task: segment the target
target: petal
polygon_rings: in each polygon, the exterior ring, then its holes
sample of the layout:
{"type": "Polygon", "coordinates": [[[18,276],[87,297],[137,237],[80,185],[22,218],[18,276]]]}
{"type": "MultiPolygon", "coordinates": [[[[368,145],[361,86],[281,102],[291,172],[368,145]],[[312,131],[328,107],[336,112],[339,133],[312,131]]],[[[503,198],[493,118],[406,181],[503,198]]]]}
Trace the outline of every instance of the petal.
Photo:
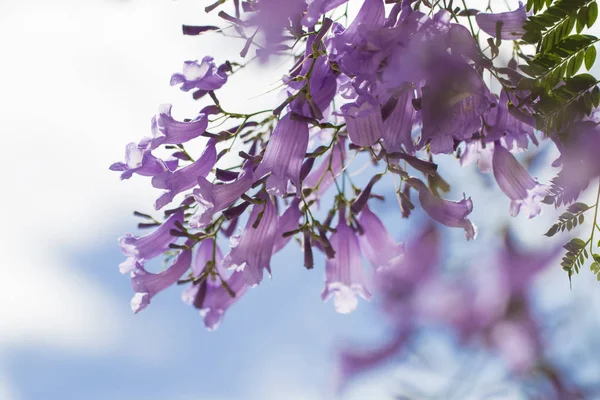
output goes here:
{"type": "Polygon", "coordinates": [[[480,13],[476,15],[476,21],[481,29],[492,37],[496,37],[497,33],[497,24],[501,22],[500,33],[500,38],[504,40],[518,40],[526,33],[523,27],[527,18],[526,9],[524,5],[519,1],[519,8],[511,12],[495,13],[480,13]]]}

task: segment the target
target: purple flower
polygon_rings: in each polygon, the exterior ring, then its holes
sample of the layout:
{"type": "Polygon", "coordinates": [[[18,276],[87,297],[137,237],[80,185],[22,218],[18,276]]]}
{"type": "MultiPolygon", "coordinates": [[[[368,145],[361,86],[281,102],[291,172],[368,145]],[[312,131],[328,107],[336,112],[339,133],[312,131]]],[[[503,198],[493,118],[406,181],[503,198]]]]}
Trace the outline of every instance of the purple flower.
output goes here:
{"type": "Polygon", "coordinates": [[[347,2],[349,0],[314,0],[309,2],[307,11],[302,21],[303,24],[310,27],[315,25],[316,22],[326,13],[347,2]]]}
{"type": "Polygon", "coordinates": [[[313,197],[318,200],[329,188],[333,184],[335,179],[341,172],[343,167],[345,156],[345,149],[344,142],[340,142],[339,144],[335,144],[334,146],[327,155],[320,157],[322,160],[321,164],[307,176],[303,183],[304,188],[317,188],[311,194],[311,198],[313,197]]]}
{"type": "Polygon", "coordinates": [[[183,122],[175,120],[171,115],[171,111],[172,105],[168,104],[160,105],[159,114],[153,117],[152,122],[152,127],[153,137],[144,139],[140,145],[144,145],[148,150],[152,150],[163,144],[181,144],[193,139],[201,135],[205,132],[208,125],[208,114],[201,111],[199,115],[194,119],[188,122],[183,122]]]}
{"type": "Polygon", "coordinates": [[[383,131],[383,122],[381,112],[379,106],[374,105],[367,101],[362,102],[362,104],[356,103],[345,104],[340,108],[345,120],[349,138],[356,146],[370,146],[376,143],[382,137],[383,131]]]}
{"type": "MultiPolygon", "coordinates": [[[[556,180],[559,185],[565,189],[560,199],[565,204],[574,200],[579,196],[580,192],[587,188],[590,181],[600,175],[600,157],[597,156],[597,149],[600,148],[600,130],[597,122],[587,121],[573,123],[571,130],[573,139],[569,142],[564,144],[554,140],[561,153],[560,158],[555,161],[553,166],[557,166],[562,164],[562,168],[556,180]]],[[[557,201],[557,206],[561,203],[557,201]]]]}
{"type": "Polygon", "coordinates": [[[345,384],[358,374],[372,369],[388,361],[394,356],[400,353],[410,338],[410,333],[402,331],[395,333],[390,341],[379,347],[369,350],[358,351],[352,348],[347,348],[340,352],[339,370],[337,380],[337,384],[338,388],[342,388],[345,384]]]}
{"type": "Polygon", "coordinates": [[[381,296],[383,309],[403,330],[408,328],[413,323],[412,319],[415,315],[413,299],[417,291],[432,275],[440,260],[440,237],[439,233],[432,224],[428,224],[425,228],[406,243],[402,257],[397,259],[376,271],[375,280],[376,287],[381,296]]]}
{"type": "Polygon", "coordinates": [[[512,149],[513,145],[523,149],[527,149],[530,136],[534,138],[534,131],[535,121],[533,117],[529,117],[528,124],[514,117],[511,113],[508,108],[509,97],[504,89],[501,93],[497,107],[493,107],[494,112],[489,114],[494,118],[493,124],[487,129],[485,138],[486,142],[493,142],[502,138],[506,144],[508,149],[512,149]]]}
{"type": "Polygon", "coordinates": [[[295,198],[283,214],[279,217],[277,229],[274,242],[273,253],[275,253],[285,247],[292,238],[292,236],[284,237],[283,234],[290,231],[297,229],[299,225],[299,220],[302,215],[299,206],[301,199],[295,198]]]}
{"type": "Polygon", "coordinates": [[[212,57],[207,56],[203,58],[202,62],[194,61],[185,61],[182,74],[178,73],[172,75],[170,82],[171,86],[181,84],[181,90],[186,92],[195,89],[206,91],[212,91],[221,88],[227,81],[227,77],[224,66],[217,68],[212,57]]]}
{"type": "MultiPolygon", "coordinates": [[[[307,40],[306,51],[301,70],[297,74],[301,76],[308,76],[309,71],[312,69],[310,76],[309,85],[311,100],[310,105],[305,98],[299,96],[291,105],[292,112],[311,118],[322,119],[322,115],[329,107],[337,92],[337,74],[331,67],[327,56],[323,55],[314,60],[308,56],[312,56],[312,36],[307,40]]],[[[299,81],[288,81],[288,86],[295,90],[300,90],[304,88],[306,84],[305,80],[299,81]]]]}
{"type": "MultiPolygon", "coordinates": [[[[176,229],[176,223],[183,223],[183,212],[178,212],[173,214],[155,230],[151,233],[142,237],[136,237],[127,232],[124,237],[119,238],[119,244],[122,254],[143,263],[145,261],[153,258],[161,254],[169,248],[169,244],[174,243],[178,238],[170,234],[171,229],[176,229]]],[[[131,261],[127,264],[131,265],[131,261]]]]}
{"type": "Polygon", "coordinates": [[[151,273],[145,270],[142,264],[138,263],[131,273],[131,281],[132,287],[136,293],[131,302],[132,309],[136,313],[146,308],[154,295],[172,285],[176,283],[183,274],[187,271],[190,266],[192,257],[191,250],[183,250],[177,257],[173,264],[166,270],[160,273],[151,273]]]}
{"type": "Polygon", "coordinates": [[[283,196],[287,191],[288,179],[296,188],[297,192],[297,196],[300,196],[301,185],[300,184],[300,172],[308,145],[309,134],[308,130],[308,126],[306,122],[297,121],[291,118],[289,113],[279,120],[272,134],[264,154],[263,159],[255,172],[257,178],[261,177],[270,172],[271,174],[267,180],[267,190],[274,195],[283,196]]]}
{"type": "Polygon", "coordinates": [[[398,97],[395,107],[383,122],[383,146],[388,153],[401,151],[403,146],[407,153],[413,154],[415,150],[414,144],[412,140],[412,132],[414,121],[414,117],[415,111],[411,101],[414,99],[414,94],[412,89],[406,91],[398,97]]]}
{"type": "Polygon", "coordinates": [[[109,170],[116,171],[122,171],[120,178],[121,180],[128,179],[135,173],[144,176],[154,176],[177,168],[178,163],[178,159],[164,161],[155,157],[137,144],[132,142],[126,146],[125,162],[118,162],[111,165],[109,170]]]}
{"type": "Polygon", "coordinates": [[[500,32],[500,38],[503,40],[519,40],[525,33],[523,26],[527,18],[526,7],[519,1],[519,8],[513,11],[500,13],[480,13],[476,15],[476,21],[481,29],[492,37],[496,37],[497,31],[497,24],[501,23],[500,32]]]}
{"type": "Polygon", "coordinates": [[[349,313],[356,309],[358,303],[357,294],[361,296],[364,300],[369,300],[372,296],[365,285],[363,274],[363,268],[358,239],[353,229],[348,226],[341,211],[338,224],[336,228],[336,232],[332,234],[329,240],[335,253],[335,257],[326,260],[326,284],[321,296],[324,301],[327,301],[330,297],[334,296],[334,308],[339,313],[349,313]]]}
{"type": "Polygon", "coordinates": [[[232,237],[232,247],[229,253],[225,258],[223,263],[226,268],[237,267],[242,270],[246,283],[251,286],[258,285],[262,280],[264,268],[271,274],[270,261],[273,250],[278,221],[277,211],[271,199],[267,196],[264,203],[254,205],[253,209],[243,232],[239,237],[232,237]],[[259,214],[263,217],[259,219],[259,214]]]}
{"type": "Polygon", "coordinates": [[[359,238],[360,248],[375,270],[388,266],[392,263],[396,262],[403,252],[403,246],[394,242],[381,221],[366,205],[362,211],[358,222],[364,232],[359,238]]]}
{"type": "Polygon", "coordinates": [[[465,150],[461,156],[460,161],[460,166],[466,166],[475,161],[480,172],[485,173],[492,172],[493,143],[488,143],[484,145],[480,140],[478,140],[466,144],[465,150]]]}
{"type": "Polygon", "coordinates": [[[198,308],[204,319],[205,326],[210,330],[217,329],[227,309],[244,295],[247,289],[247,285],[241,271],[233,272],[230,277],[222,262],[222,254],[219,247],[215,245],[213,239],[205,239],[198,247],[194,260],[192,264],[192,269],[195,277],[200,276],[207,267],[208,263],[213,261],[213,246],[216,246],[215,251],[215,266],[218,276],[213,276],[209,275],[204,281],[199,284],[189,286],[182,295],[183,301],[198,308]],[[234,296],[223,286],[222,278],[235,295],[234,296]]]}
{"type": "Polygon", "coordinates": [[[464,229],[468,241],[476,237],[476,228],[467,217],[472,211],[473,207],[471,199],[463,195],[463,199],[458,202],[444,200],[434,195],[423,182],[415,178],[408,178],[407,183],[419,191],[419,200],[421,205],[430,217],[444,225],[451,227],[459,227],[464,229]]]}
{"type": "Polygon", "coordinates": [[[454,140],[465,140],[470,138],[481,129],[481,116],[490,109],[491,105],[486,87],[478,73],[469,65],[457,57],[444,57],[433,70],[434,74],[428,82],[422,89],[423,94],[422,101],[422,145],[429,140],[431,150],[434,154],[452,152],[454,148],[454,140]]]}
{"type": "Polygon", "coordinates": [[[350,47],[356,44],[357,38],[361,31],[374,27],[383,27],[385,20],[385,9],[383,0],[365,0],[357,15],[348,28],[345,30],[335,38],[335,45],[339,48],[342,44],[350,47]]]}
{"type": "Polygon", "coordinates": [[[493,173],[500,188],[511,200],[510,213],[513,217],[519,214],[522,207],[529,211],[529,219],[537,216],[541,211],[541,202],[549,190],[545,185],[541,185],[531,177],[511,153],[502,146],[499,141],[496,140],[492,159],[493,173]]]}
{"type": "Polygon", "coordinates": [[[190,225],[196,228],[202,228],[210,224],[215,213],[223,210],[231,205],[247,191],[251,188],[254,180],[251,163],[246,163],[242,171],[234,182],[226,184],[221,183],[217,184],[208,182],[204,177],[199,177],[197,181],[199,187],[194,190],[193,196],[198,205],[196,212],[190,221],[190,225]]]}
{"type": "Polygon", "coordinates": [[[216,163],[216,154],[215,143],[211,140],[200,158],[191,164],[174,172],[167,172],[153,177],[152,182],[153,187],[168,190],[155,201],[155,209],[158,210],[171,202],[176,195],[194,187],[197,183],[198,179],[206,177],[216,163]]]}

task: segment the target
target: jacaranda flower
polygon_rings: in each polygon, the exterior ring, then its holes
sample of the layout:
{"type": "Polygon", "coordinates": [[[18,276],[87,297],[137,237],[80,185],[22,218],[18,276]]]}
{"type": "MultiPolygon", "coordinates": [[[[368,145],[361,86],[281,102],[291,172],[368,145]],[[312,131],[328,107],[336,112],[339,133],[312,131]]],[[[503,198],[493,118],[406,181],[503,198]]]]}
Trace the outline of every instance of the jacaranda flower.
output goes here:
{"type": "Polygon", "coordinates": [[[294,185],[299,197],[301,188],[300,181],[300,172],[308,145],[309,134],[307,122],[298,121],[291,118],[290,114],[287,114],[279,120],[272,134],[264,154],[263,159],[255,172],[256,177],[259,178],[269,173],[271,174],[267,180],[267,191],[278,196],[282,196],[287,193],[288,180],[294,185]]]}
{"type": "Polygon", "coordinates": [[[150,302],[153,296],[159,292],[176,283],[189,268],[191,264],[192,256],[191,250],[182,250],[173,263],[167,270],[159,273],[151,273],[145,270],[142,264],[137,263],[136,267],[131,272],[131,281],[132,287],[136,293],[131,302],[132,309],[136,313],[144,309],[150,302]]]}
{"type": "Polygon", "coordinates": [[[503,40],[519,40],[525,33],[524,24],[527,19],[526,7],[519,1],[519,7],[515,10],[510,12],[496,13],[478,13],[476,16],[476,22],[481,29],[492,37],[496,37],[498,24],[500,24],[500,38],[503,40]]]}
{"type": "Polygon", "coordinates": [[[434,195],[424,183],[418,179],[414,178],[410,178],[406,182],[418,190],[420,204],[430,217],[444,225],[451,227],[459,227],[464,229],[468,241],[476,237],[476,231],[475,227],[467,217],[472,212],[473,206],[471,199],[463,195],[463,199],[457,202],[444,200],[434,195]]]}
{"type": "Polygon", "coordinates": [[[225,267],[230,268],[237,267],[238,270],[242,269],[246,282],[251,286],[257,285],[262,281],[263,275],[263,269],[265,269],[271,274],[270,262],[273,251],[274,244],[278,223],[278,215],[275,206],[267,195],[264,203],[254,205],[248,221],[244,230],[239,237],[232,237],[232,247],[230,251],[226,256],[223,263],[225,267]]]}
{"type": "Polygon", "coordinates": [[[325,301],[334,296],[334,307],[337,312],[346,314],[351,312],[356,309],[358,302],[357,295],[360,295],[364,300],[369,300],[372,296],[366,287],[363,275],[363,265],[360,251],[358,238],[354,230],[347,225],[343,212],[340,212],[339,222],[336,227],[336,232],[332,234],[329,240],[335,252],[335,257],[326,259],[326,272],[325,287],[321,295],[322,299],[325,301]]]}
{"type": "Polygon", "coordinates": [[[205,91],[213,91],[222,87],[227,81],[227,77],[224,66],[218,68],[214,62],[212,57],[207,56],[203,58],[202,62],[194,61],[185,61],[183,68],[183,73],[177,73],[172,75],[170,82],[171,86],[181,84],[181,90],[186,92],[193,89],[205,91]]]}
{"type": "Polygon", "coordinates": [[[529,219],[537,216],[541,211],[541,202],[548,191],[548,187],[540,184],[532,178],[511,153],[502,146],[499,141],[495,141],[494,150],[492,159],[493,173],[497,183],[501,190],[511,199],[510,212],[511,216],[517,216],[523,206],[528,212],[529,219]]]}
{"type": "Polygon", "coordinates": [[[200,310],[200,314],[203,316],[205,325],[209,330],[213,330],[217,329],[227,309],[244,295],[247,289],[247,285],[243,276],[243,272],[237,271],[230,273],[224,268],[222,262],[223,258],[220,248],[215,244],[213,239],[205,239],[198,247],[192,265],[192,270],[195,277],[199,277],[209,266],[213,259],[213,249],[215,257],[214,260],[215,275],[208,274],[205,280],[198,284],[191,285],[182,293],[182,298],[185,303],[192,305],[200,310]],[[224,282],[233,293],[229,292],[223,283],[224,282]]]}
{"type": "Polygon", "coordinates": [[[153,150],[161,145],[174,144],[181,144],[189,141],[201,135],[205,132],[208,125],[208,114],[201,111],[196,118],[188,122],[177,121],[171,115],[172,104],[165,104],[160,106],[158,115],[154,116],[152,120],[152,137],[143,139],[140,144],[149,150],[153,150]]]}
{"type": "Polygon", "coordinates": [[[111,165],[109,170],[116,171],[122,171],[120,178],[121,180],[128,179],[135,173],[142,176],[155,176],[168,171],[172,171],[177,168],[178,160],[176,159],[164,161],[155,157],[144,148],[140,148],[138,144],[131,142],[126,147],[125,162],[118,162],[111,165]]]}
{"type": "MultiPolygon", "coordinates": [[[[143,263],[144,261],[149,260],[160,255],[169,248],[169,244],[174,243],[178,238],[170,234],[171,229],[176,229],[177,223],[183,223],[183,212],[177,212],[172,215],[155,230],[151,233],[145,236],[139,237],[134,236],[129,233],[119,239],[119,244],[122,254],[143,263]]],[[[133,265],[130,261],[127,265],[133,265]]]]}
{"type": "Polygon", "coordinates": [[[211,140],[199,159],[191,164],[174,172],[169,171],[159,175],[154,176],[152,180],[152,185],[156,188],[168,190],[161,196],[155,201],[155,209],[158,210],[171,202],[176,195],[194,187],[197,183],[199,178],[203,178],[207,176],[215,164],[217,153],[216,155],[215,143],[211,140]]]}
{"type": "Polygon", "coordinates": [[[403,251],[403,245],[395,243],[380,220],[366,205],[360,214],[359,223],[364,233],[359,238],[360,248],[375,270],[388,266],[401,258],[403,251]]]}
{"type": "Polygon", "coordinates": [[[208,225],[212,220],[214,214],[225,209],[234,203],[243,194],[251,188],[254,178],[251,163],[247,163],[242,171],[234,182],[230,183],[211,183],[202,176],[198,177],[197,182],[199,187],[193,191],[193,197],[198,205],[196,212],[190,221],[190,225],[196,228],[202,228],[208,225]]]}

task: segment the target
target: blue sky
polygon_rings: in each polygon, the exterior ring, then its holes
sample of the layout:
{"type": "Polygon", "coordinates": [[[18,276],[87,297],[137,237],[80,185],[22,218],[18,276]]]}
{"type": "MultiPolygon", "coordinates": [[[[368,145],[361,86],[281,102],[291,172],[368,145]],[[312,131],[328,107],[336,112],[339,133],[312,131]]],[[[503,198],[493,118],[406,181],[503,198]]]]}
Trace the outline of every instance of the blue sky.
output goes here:
{"type": "MultiPolygon", "coordinates": [[[[5,192],[0,201],[4,213],[0,241],[0,305],[0,400],[75,399],[145,400],[330,399],[336,347],[348,342],[374,343],[384,336],[384,326],[374,304],[361,302],[356,312],[348,316],[335,314],[332,305],[319,300],[324,278],[322,257],[318,256],[314,271],[303,270],[300,250],[292,244],[272,259],[273,279],[252,290],[229,311],[217,332],[207,332],[195,310],[180,303],[180,287],[159,294],[148,309],[134,316],[128,305],[132,295],[128,278],[119,275],[117,265],[123,260],[115,239],[136,225],[131,210],[147,211],[157,195],[142,178],[121,183],[106,167],[123,156],[125,144],[149,133],[149,121],[160,103],[175,103],[177,116],[190,116],[197,108],[188,95],[168,86],[170,74],[180,69],[183,61],[209,54],[222,61],[236,42],[182,37],[179,24],[205,22],[200,1],[35,0],[0,3],[0,50],[4,56],[0,68],[0,113],[6,140],[0,161],[5,192]]],[[[460,230],[444,230],[449,244],[461,244],[447,258],[450,267],[479,264],[481,247],[496,243],[500,225],[506,222],[509,201],[485,178],[471,171],[451,168],[445,178],[462,183],[476,204],[472,220],[481,227],[477,247],[465,244],[460,230]]],[[[233,77],[220,97],[232,111],[263,108],[277,104],[277,95],[260,95],[278,84],[273,75],[286,69],[278,62],[269,69],[250,67],[245,75],[233,77]]],[[[548,305],[587,301],[588,315],[598,314],[598,296],[591,295],[597,287],[588,274],[574,279],[577,290],[570,293],[561,272],[542,277],[543,299],[548,305]]],[[[359,381],[345,398],[390,398],[397,381],[387,373],[359,381]]],[[[548,245],[540,236],[555,218],[550,209],[535,222],[520,217],[510,222],[524,233],[522,239],[533,246],[548,245]]],[[[400,219],[392,195],[387,207],[379,207],[396,239],[408,237],[413,227],[400,219]]],[[[552,176],[552,171],[535,171],[543,183],[552,176]]],[[[450,197],[461,198],[460,186],[450,197]]],[[[361,170],[358,161],[350,172],[361,170]]],[[[365,181],[370,177],[361,175],[356,179],[365,181]]]]}

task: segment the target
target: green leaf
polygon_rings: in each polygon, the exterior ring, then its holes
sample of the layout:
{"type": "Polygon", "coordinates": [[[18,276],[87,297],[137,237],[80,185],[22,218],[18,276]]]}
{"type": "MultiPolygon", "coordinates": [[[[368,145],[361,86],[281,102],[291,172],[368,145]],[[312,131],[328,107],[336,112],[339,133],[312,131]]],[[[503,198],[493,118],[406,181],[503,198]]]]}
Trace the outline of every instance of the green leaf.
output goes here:
{"type": "Polygon", "coordinates": [[[597,18],[598,14],[598,6],[595,0],[593,3],[592,3],[588,6],[587,25],[588,28],[591,28],[595,22],[597,18]]]}
{"type": "Polygon", "coordinates": [[[600,104],[600,88],[597,86],[595,86],[592,91],[592,101],[594,105],[594,107],[598,107],[600,104]]]}
{"type": "Polygon", "coordinates": [[[587,23],[588,19],[588,7],[584,7],[580,9],[580,10],[577,17],[576,32],[579,34],[583,29],[587,23]]]}
{"type": "Polygon", "coordinates": [[[545,236],[550,237],[551,237],[556,234],[559,228],[559,226],[558,224],[554,224],[545,234],[545,236]]]}
{"type": "Polygon", "coordinates": [[[595,46],[590,46],[585,52],[585,65],[587,70],[589,71],[592,67],[594,64],[596,57],[596,50],[595,46]]]}

